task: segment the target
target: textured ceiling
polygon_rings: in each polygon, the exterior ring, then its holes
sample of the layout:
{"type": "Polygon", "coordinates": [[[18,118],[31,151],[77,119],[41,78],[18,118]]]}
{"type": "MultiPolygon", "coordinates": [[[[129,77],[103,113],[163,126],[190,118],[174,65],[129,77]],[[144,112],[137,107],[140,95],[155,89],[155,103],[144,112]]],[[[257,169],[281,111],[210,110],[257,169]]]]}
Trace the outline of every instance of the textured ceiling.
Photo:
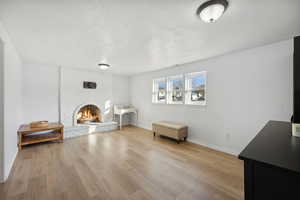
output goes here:
{"type": "Polygon", "coordinates": [[[110,72],[124,74],[133,74],[155,70],[179,64],[207,58],[242,49],[254,47],[289,38],[300,34],[300,0],[230,0],[228,9],[222,18],[215,23],[205,25],[195,14],[197,7],[206,0],[25,0],[0,0],[0,19],[6,28],[24,63],[30,63],[90,69],[97,69],[97,62],[106,62],[112,65],[110,72]]]}

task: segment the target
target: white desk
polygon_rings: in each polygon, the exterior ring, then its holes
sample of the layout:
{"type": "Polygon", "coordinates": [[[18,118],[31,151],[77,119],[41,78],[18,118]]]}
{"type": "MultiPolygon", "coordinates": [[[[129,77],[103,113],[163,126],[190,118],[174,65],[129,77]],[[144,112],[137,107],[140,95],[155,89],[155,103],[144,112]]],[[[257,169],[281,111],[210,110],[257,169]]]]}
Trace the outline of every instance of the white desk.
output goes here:
{"type": "Polygon", "coordinates": [[[138,114],[137,109],[131,106],[123,107],[125,106],[119,106],[115,105],[114,108],[114,118],[115,116],[115,115],[119,115],[119,120],[120,118],[119,125],[121,131],[122,127],[122,118],[124,114],[130,113],[134,113],[136,115],[136,119],[138,119],[138,114]]]}

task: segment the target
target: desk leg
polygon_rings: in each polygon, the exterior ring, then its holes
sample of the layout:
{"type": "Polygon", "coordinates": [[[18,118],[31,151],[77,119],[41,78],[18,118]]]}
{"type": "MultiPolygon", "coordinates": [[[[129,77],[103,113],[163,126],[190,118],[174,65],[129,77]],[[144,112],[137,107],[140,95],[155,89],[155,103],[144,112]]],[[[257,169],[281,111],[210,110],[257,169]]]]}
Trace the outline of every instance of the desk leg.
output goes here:
{"type": "Polygon", "coordinates": [[[122,128],[122,115],[118,115],[120,116],[119,124],[120,122],[120,131],[122,128]]]}
{"type": "Polygon", "coordinates": [[[134,113],[136,114],[136,121],[135,125],[138,126],[138,112],[134,113]]]}

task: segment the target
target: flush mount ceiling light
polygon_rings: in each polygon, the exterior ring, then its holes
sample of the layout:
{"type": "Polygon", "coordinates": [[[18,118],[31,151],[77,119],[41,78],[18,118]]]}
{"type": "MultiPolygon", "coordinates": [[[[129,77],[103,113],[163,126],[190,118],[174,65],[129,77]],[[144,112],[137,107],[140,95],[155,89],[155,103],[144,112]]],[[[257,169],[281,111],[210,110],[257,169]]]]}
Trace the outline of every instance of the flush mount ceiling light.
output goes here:
{"type": "Polygon", "coordinates": [[[198,9],[197,12],[197,14],[204,22],[209,23],[214,22],[221,17],[227,8],[228,6],[228,1],[226,0],[209,0],[201,5],[198,9]]]}
{"type": "Polygon", "coordinates": [[[109,64],[103,63],[99,63],[98,66],[99,66],[101,70],[106,70],[111,66],[109,64]]]}

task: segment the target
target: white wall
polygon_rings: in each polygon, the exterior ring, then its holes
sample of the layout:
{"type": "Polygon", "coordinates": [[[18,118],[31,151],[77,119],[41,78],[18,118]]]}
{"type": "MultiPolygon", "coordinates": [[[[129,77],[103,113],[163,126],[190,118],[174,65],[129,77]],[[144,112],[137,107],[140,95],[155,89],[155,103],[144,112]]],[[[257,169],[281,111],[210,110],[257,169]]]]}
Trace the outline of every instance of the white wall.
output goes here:
{"type": "MultiPolygon", "coordinates": [[[[59,104],[61,108],[61,119],[66,127],[73,125],[73,113],[78,106],[85,103],[93,103],[97,104],[105,115],[103,119],[109,122],[112,118],[111,108],[112,104],[121,104],[129,102],[128,86],[129,82],[129,78],[126,76],[113,75],[109,73],[104,73],[101,71],[91,71],[61,67],[61,87],[59,83],[59,67],[55,66],[45,66],[34,64],[24,64],[23,85],[23,95],[24,119],[26,123],[33,121],[40,120],[59,121],[59,104]],[[93,81],[97,83],[97,89],[83,89],[83,81],[93,81]],[[59,89],[61,91],[61,95],[59,98],[59,89]]],[[[125,120],[124,124],[129,122],[125,120]]]]}
{"type": "MultiPolygon", "coordinates": [[[[129,79],[127,76],[113,75],[112,87],[113,95],[113,100],[114,104],[118,104],[129,105],[130,103],[129,84],[129,79]]],[[[122,118],[122,123],[123,125],[127,125],[130,124],[131,116],[134,117],[132,114],[124,114],[122,118]]],[[[115,122],[116,120],[119,124],[119,116],[115,116],[115,122]]]]}
{"type": "Polygon", "coordinates": [[[117,104],[128,104],[130,103],[129,92],[129,80],[128,76],[116,75],[114,74],[112,77],[113,81],[112,82],[113,100],[114,103],[117,104]]]}
{"type": "Polygon", "coordinates": [[[59,121],[58,116],[59,116],[58,107],[58,93],[59,87],[58,76],[59,68],[55,66],[43,66],[37,65],[27,64],[23,66],[25,70],[23,70],[23,82],[22,86],[24,122],[25,123],[42,120],[47,120],[56,122],[59,121]]]}
{"type": "Polygon", "coordinates": [[[4,174],[4,75],[3,77],[4,71],[4,44],[0,37],[0,182],[4,181],[3,180],[4,174]]]}
{"type": "Polygon", "coordinates": [[[4,118],[3,123],[4,135],[4,147],[2,147],[4,150],[4,176],[2,180],[5,180],[8,176],[18,151],[17,146],[17,130],[22,121],[22,108],[21,104],[22,100],[21,91],[21,73],[22,71],[21,66],[21,61],[16,50],[12,44],[2,24],[0,22],[0,36],[4,43],[4,66],[2,75],[4,79],[3,78],[4,94],[4,118]]]}
{"type": "Polygon", "coordinates": [[[189,136],[188,140],[230,153],[236,154],[240,152],[245,146],[257,133],[264,125],[269,120],[281,120],[288,121],[292,113],[292,68],[293,42],[289,40],[253,49],[237,52],[203,61],[195,62],[168,69],[138,75],[130,77],[130,85],[131,103],[139,109],[139,118],[138,125],[142,127],[150,129],[152,121],[167,120],[175,121],[187,124],[189,128],[189,136]],[[207,70],[207,106],[171,105],[159,105],[151,103],[152,79],[159,77],[199,71],[207,70]]]}

